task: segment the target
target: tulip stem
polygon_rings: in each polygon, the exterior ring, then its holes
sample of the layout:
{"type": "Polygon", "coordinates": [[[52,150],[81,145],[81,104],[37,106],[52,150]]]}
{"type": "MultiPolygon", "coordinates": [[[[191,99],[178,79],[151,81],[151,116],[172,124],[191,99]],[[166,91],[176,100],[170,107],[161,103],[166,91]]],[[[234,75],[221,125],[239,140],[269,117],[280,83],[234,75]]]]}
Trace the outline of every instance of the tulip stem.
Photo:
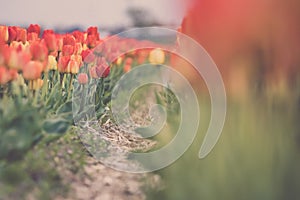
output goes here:
{"type": "Polygon", "coordinates": [[[44,75],[46,75],[44,77],[44,81],[42,91],[42,99],[46,99],[47,92],[48,88],[49,88],[48,83],[49,72],[47,70],[44,75]]]}
{"type": "Polygon", "coordinates": [[[33,99],[33,104],[35,107],[38,103],[38,91],[37,90],[33,90],[33,95],[34,101],[33,99]]]}
{"type": "Polygon", "coordinates": [[[68,90],[68,94],[67,98],[69,101],[70,95],[71,97],[71,92],[73,84],[74,74],[71,74],[71,78],[68,90]]]}

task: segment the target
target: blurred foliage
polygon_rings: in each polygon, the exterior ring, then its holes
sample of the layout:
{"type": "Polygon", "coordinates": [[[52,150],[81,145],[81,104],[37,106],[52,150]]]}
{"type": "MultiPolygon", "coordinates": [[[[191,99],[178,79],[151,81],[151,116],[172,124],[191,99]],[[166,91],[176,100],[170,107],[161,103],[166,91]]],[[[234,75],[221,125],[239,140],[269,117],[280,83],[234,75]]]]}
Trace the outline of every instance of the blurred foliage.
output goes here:
{"type": "Polygon", "coordinates": [[[16,200],[23,199],[52,199],[57,196],[62,196],[66,195],[69,188],[64,184],[65,174],[83,174],[82,166],[85,164],[85,157],[86,153],[78,138],[77,138],[73,128],[69,132],[58,140],[49,144],[41,143],[34,147],[33,151],[29,151],[25,156],[23,160],[7,164],[0,163],[0,199],[8,200],[12,199],[16,200]]]}
{"type": "Polygon", "coordinates": [[[201,104],[201,126],[196,139],[187,152],[178,160],[172,165],[157,172],[164,178],[166,187],[165,190],[159,191],[148,190],[148,199],[170,199],[174,200],[189,199],[270,199],[299,199],[300,195],[300,172],[299,174],[300,162],[299,155],[300,151],[299,140],[300,136],[298,119],[300,115],[300,105],[299,96],[292,95],[278,101],[274,100],[270,102],[270,98],[256,96],[242,102],[237,102],[231,99],[228,104],[228,110],[226,123],[219,141],[211,153],[205,159],[199,160],[198,155],[199,149],[204,138],[204,134],[207,129],[210,117],[210,102],[208,97],[203,96],[199,97],[201,104]]]}

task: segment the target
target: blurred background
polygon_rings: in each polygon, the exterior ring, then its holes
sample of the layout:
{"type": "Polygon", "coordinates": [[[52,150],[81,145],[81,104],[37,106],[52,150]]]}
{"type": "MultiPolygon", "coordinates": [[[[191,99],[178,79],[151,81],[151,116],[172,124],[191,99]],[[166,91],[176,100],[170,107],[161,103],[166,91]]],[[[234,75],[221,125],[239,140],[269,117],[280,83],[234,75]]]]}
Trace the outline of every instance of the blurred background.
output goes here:
{"type": "MultiPolygon", "coordinates": [[[[172,58],[172,65],[186,76],[199,92],[199,101],[201,112],[201,122],[198,136],[187,153],[172,165],[158,172],[162,177],[164,182],[160,191],[156,191],[146,188],[148,195],[148,199],[170,199],[175,200],[190,199],[194,200],[203,199],[300,199],[300,123],[300,2],[296,0],[229,0],[225,1],[219,0],[115,0],[103,1],[95,0],[75,1],[67,0],[37,1],[33,0],[23,1],[14,0],[2,2],[0,10],[0,24],[10,25],[27,26],[32,23],[39,23],[45,28],[63,32],[79,29],[84,30],[89,26],[98,26],[102,35],[114,34],[133,27],[152,26],[161,26],[177,29],[195,39],[206,49],[218,66],[224,80],[228,99],[227,118],[222,135],[213,152],[206,158],[202,160],[198,160],[198,152],[210,119],[210,104],[209,95],[201,78],[184,59],[176,57],[172,58]]],[[[166,134],[168,138],[174,131],[171,124],[166,134]]],[[[189,47],[181,46],[187,52],[189,47]]]]}
{"type": "Polygon", "coordinates": [[[19,0],[13,0],[9,2],[5,1],[1,2],[0,15],[0,24],[5,24],[23,26],[28,27],[29,24],[36,23],[48,29],[55,29],[58,31],[64,31],[76,29],[86,30],[90,26],[98,26],[102,32],[121,31],[129,27],[136,26],[165,26],[172,27],[179,26],[184,14],[184,3],[178,0],[109,0],[95,0],[77,1],[67,0],[63,1],[55,0],[38,1],[34,0],[23,1],[19,0]]]}

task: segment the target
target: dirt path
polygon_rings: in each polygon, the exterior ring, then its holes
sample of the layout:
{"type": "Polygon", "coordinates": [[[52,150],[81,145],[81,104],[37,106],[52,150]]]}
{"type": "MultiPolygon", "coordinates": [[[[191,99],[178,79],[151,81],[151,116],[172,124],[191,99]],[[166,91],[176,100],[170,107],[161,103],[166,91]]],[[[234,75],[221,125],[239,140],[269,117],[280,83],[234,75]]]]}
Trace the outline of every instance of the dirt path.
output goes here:
{"type": "MultiPolygon", "coordinates": [[[[145,174],[137,174],[118,171],[110,168],[104,165],[92,157],[87,157],[85,160],[85,164],[82,172],[77,174],[73,174],[67,171],[62,170],[61,175],[64,179],[64,184],[70,186],[70,190],[67,197],[57,197],[56,200],[144,200],[146,197],[143,189],[147,188],[153,190],[158,190],[162,188],[162,182],[159,176],[151,173],[145,174]]],[[[100,130],[90,127],[84,128],[80,134],[89,135],[88,139],[99,136],[99,132],[101,132],[101,139],[109,142],[111,147],[119,148],[126,151],[129,150],[148,150],[155,146],[155,142],[140,137],[136,134],[129,132],[130,128],[126,127],[122,128],[114,126],[112,122],[108,122],[103,125],[100,130]]],[[[81,140],[84,144],[85,140],[82,136],[81,140]]],[[[115,157],[112,157],[112,159],[119,160],[115,157]]],[[[121,162],[123,162],[121,158],[121,162]]]]}
{"type": "Polygon", "coordinates": [[[107,167],[96,161],[92,158],[89,158],[85,167],[84,168],[84,175],[76,176],[75,175],[67,176],[65,181],[70,184],[70,191],[67,197],[59,197],[55,200],[142,200],[146,198],[142,188],[144,185],[143,181],[151,179],[159,181],[159,177],[155,175],[148,176],[144,174],[133,174],[121,172],[112,169],[107,167]]]}

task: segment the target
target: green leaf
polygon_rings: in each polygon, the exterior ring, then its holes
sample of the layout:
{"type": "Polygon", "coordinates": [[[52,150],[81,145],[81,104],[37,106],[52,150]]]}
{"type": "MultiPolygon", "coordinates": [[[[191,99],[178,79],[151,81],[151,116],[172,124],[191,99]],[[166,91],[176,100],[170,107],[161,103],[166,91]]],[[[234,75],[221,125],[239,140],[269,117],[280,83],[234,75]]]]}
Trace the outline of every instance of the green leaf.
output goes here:
{"type": "Polygon", "coordinates": [[[72,112],[72,101],[69,101],[61,105],[58,109],[56,113],[59,114],[67,113],[72,112]]]}
{"type": "Polygon", "coordinates": [[[44,123],[43,125],[43,129],[46,133],[51,134],[64,134],[68,129],[70,125],[70,123],[69,121],[62,118],[57,118],[55,119],[47,119],[44,123]]]}

